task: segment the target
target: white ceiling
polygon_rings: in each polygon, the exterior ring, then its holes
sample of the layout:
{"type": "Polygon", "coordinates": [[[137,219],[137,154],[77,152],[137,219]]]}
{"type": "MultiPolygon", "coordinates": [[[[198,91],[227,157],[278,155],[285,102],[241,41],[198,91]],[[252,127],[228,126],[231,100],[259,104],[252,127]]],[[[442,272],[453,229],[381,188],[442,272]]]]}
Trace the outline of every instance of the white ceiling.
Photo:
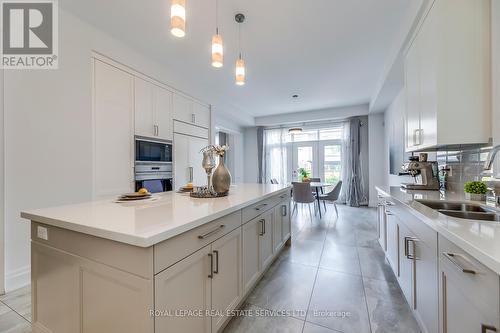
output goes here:
{"type": "Polygon", "coordinates": [[[124,1],[120,0],[64,0],[59,3],[64,8],[126,43],[141,52],[168,66],[170,71],[180,75],[193,84],[194,91],[186,92],[216,105],[220,104],[253,116],[258,116],[368,103],[383,75],[384,68],[398,39],[398,32],[408,18],[416,16],[418,8],[411,0],[219,0],[220,29],[225,41],[225,63],[222,69],[215,69],[210,66],[210,40],[215,28],[215,0],[187,0],[187,36],[183,40],[172,37],[169,32],[169,0],[124,1]],[[234,65],[237,55],[237,26],[234,20],[234,14],[241,11],[248,17],[241,31],[243,52],[247,67],[247,84],[241,88],[234,84],[234,65]],[[300,94],[299,99],[293,101],[291,94],[300,94]]]}

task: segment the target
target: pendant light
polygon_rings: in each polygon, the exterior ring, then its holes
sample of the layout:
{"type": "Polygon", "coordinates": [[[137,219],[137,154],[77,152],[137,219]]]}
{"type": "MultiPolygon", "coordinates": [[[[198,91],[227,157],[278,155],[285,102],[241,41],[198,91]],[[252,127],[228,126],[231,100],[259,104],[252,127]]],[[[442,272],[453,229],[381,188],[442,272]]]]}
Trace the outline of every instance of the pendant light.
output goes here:
{"type": "Polygon", "coordinates": [[[185,28],[186,20],[185,0],[172,0],[171,5],[171,33],[176,37],[183,38],[185,35],[186,26],[185,28]]]}
{"type": "Polygon", "coordinates": [[[216,12],[216,32],[214,36],[213,34],[212,41],[212,66],[216,68],[219,68],[223,66],[223,42],[222,37],[219,33],[218,18],[218,0],[215,0],[216,6],[215,4],[216,12]]]}
{"type": "Polygon", "coordinates": [[[237,85],[241,86],[245,84],[245,63],[242,57],[241,48],[241,25],[244,21],[245,20],[245,16],[243,14],[239,13],[240,14],[236,14],[235,19],[238,24],[239,24],[238,29],[238,43],[240,51],[239,53],[239,57],[236,62],[235,77],[236,86],[237,85]]]}

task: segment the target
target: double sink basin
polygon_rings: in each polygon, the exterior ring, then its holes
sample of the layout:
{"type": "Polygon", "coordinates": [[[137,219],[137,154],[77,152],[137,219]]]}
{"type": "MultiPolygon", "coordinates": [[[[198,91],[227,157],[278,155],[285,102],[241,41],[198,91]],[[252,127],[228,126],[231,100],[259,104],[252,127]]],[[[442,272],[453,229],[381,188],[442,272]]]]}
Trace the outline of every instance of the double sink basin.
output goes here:
{"type": "Polygon", "coordinates": [[[500,212],[495,209],[479,204],[467,203],[453,202],[449,202],[426,200],[415,200],[418,202],[447,216],[458,218],[466,219],[487,221],[494,222],[500,222],[500,212]]]}

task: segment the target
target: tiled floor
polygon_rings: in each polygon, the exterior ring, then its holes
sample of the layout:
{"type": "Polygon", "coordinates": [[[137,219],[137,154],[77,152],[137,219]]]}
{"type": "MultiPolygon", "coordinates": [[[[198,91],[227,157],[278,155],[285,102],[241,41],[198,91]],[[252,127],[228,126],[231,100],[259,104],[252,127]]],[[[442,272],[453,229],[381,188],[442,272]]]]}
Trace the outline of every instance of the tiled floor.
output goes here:
{"type": "MultiPolygon", "coordinates": [[[[239,332],[252,333],[270,332],[325,333],[416,333],[420,331],[377,242],[376,219],[376,212],[371,209],[339,206],[339,218],[335,216],[333,207],[329,207],[327,214],[321,219],[310,221],[308,212],[299,210],[292,223],[292,246],[285,248],[247,300],[244,309],[253,316],[238,317],[232,320],[224,332],[228,333],[239,332]]],[[[30,333],[30,288],[24,288],[0,297],[0,333],[30,333]]]]}

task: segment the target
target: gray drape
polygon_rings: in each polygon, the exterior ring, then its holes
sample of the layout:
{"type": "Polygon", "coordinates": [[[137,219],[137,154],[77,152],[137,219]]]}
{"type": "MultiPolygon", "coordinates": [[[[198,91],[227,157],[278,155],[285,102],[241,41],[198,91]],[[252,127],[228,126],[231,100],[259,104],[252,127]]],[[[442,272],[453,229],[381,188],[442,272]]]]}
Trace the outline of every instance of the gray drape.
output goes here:
{"type": "Polygon", "coordinates": [[[344,127],[344,139],[342,153],[342,159],[343,163],[342,168],[342,176],[343,184],[340,196],[339,201],[348,205],[358,207],[362,204],[366,203],[366,198],[363,179],[360,154],[361,150],[361,142],[360,129],[362,125],[360,118],[350,118],[344,127]]]}
{"type": "Polygon", "coordinates": [[[264,176],[265,174],[263,169],[264,167],[263,163],[264,145],[264,127],[257,127],[257,142],[258,162],[258,183],[264,183],[264,176]]]}

